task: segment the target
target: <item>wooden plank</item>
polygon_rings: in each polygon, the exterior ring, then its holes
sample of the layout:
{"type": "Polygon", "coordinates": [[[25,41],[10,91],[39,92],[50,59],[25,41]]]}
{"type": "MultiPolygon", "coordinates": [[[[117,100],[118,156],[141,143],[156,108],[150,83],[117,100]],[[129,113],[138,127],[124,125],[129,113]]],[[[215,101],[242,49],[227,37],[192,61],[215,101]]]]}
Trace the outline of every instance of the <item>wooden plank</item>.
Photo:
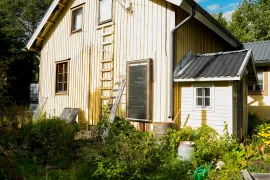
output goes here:
{"type": "Polygon", "coordinates": [[[101,69],[101,72],[108,72],[113,71],[113,68],[108,68],[110,69],[101,69]]]}

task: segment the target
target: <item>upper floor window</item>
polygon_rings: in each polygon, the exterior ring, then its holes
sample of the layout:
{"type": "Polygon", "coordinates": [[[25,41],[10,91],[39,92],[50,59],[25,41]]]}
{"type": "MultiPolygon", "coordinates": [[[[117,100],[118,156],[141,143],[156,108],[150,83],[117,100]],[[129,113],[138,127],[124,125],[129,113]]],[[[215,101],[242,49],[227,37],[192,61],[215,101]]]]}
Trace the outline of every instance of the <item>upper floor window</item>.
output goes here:
{"type": "Polygon", "coordinates": [[[66,94],[68,90],[68,67],[69,63],[68,61],[64,61],[64,62],[57,63],[56,66],[56,93],[59,94],[66,94]]]}
{"type": "Polygon", "coordinates": [[[113,3],[112,0],[99,0],[99,24],[101,24],[112,21],[112,12],[113,6],[112,8],[113,3]]]}
{"type": "Polygon", "coordinates": [[[81,31],[82,29],[82,25],[83,17],[82,12],[83,14],[83,8],[84,7],[80,6],[79,7],[72,9],[72,15],[71,30],[72,34],[74,32],[81,31]]]}

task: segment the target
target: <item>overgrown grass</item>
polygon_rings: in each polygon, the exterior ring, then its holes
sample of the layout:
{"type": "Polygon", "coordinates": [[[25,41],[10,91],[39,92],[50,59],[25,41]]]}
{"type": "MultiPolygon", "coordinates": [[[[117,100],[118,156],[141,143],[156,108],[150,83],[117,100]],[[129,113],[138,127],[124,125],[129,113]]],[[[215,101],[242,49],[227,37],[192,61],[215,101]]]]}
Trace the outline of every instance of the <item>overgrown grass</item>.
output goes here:
{"type": "MultiPolygon", "coordinates": [[[[75,133],[80,130],[79,126],[74,126],[67,124],[57,118],[49,119],[43,118],[35,122],[29,121],[21,122],[7,118],[2,118],[0,125],[0,179],[79,179],[155,179],[192,179],[194,170],[200,166],[208,167],[211,161],[217,162],[221,160],[226,163],[222,171],[215,171],[215,167],[209,172],[208,179],[241,179],[240,170],[245,169],[256,172],[269,172],[270,159],[268,154],[270,149],[267,145],[265,149],[265,154],[262,154],[260,148],[261,142],[258,138],[254,138],[241,144],[238,143],[237,139],[229,135],[226,129],[224,135],[220,136],[210,126],[203,126],[197,129],[193,129],[189,127],[178,130],[168,130],[168,134],[160,139],[154,139],[152,132],[144,132],[138,131],[129,122],[117,117],[110,129],[110,134],[106,144],[104,145],[100,136],[91,140],[74,140],[75,133]],[[192,162],[186,162],[179,160],[177,153],[177,149],[181,141],[188,141],[194,141],[196,146],[193,155],[194,157],[192,162]]],[[[107,125],[106,121],[99,124],[98,129],[101,130],[107,125]]]]}

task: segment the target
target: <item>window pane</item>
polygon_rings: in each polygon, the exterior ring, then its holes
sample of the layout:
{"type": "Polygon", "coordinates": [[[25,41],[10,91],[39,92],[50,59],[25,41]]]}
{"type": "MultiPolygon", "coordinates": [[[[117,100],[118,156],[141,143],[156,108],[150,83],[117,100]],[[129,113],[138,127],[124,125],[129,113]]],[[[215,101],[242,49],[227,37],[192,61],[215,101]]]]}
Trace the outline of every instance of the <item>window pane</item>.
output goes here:
{"type": "Polygon", "coordinates": [[[263,85],[261,84],[257,85],[255,87],[256,92],[257,91],[262,91],[263,89],[263,85]]]}
{"type": "Polygon", "coordinates": [[[102,22],[107,21],[112,19],[112,0],[100,0],[99,18],[99,21],[102,22]]]}
{"type": "Polygon", "coordinates": [[[210,88],[204,88],[205,92],[205,96],[210,96],[210,88]]]}
{"type": "Polygon", "coordinates": [[[80,9],[73,10],[72,13],[72,31],[74,31],[82,29],[82,8],[78,8],[80,9]]]}
{"type": "Polygon", "coordinates": [[[196,95],[198,96],[202,96],[202,88],[197,88],[196,91],[196,95]]]}
{"type": "Polygon", "coordinates": [[[64,81],[67,82],[67,78],[68,74],[66,72],[64,75],[64,81]]]}
{"type": "Polygon", "coordinates": [[[196,106],[202,106],[202,98],[196,98],[196,106]]]}
{"type": "Polygon", "coordinates": [[[68,63],[64,63],[65,67],[65,71],[67,74],[68,70],[68,63]]]}
{"type": "Polygon", "coordinates": [[[67,83],[64,83],[64,91],[67,91],[67,83]]]}
{"type": "Polygon", "coordinates": [[[61,82],[63,82],[63,75],[61,74],[59,74],[58,79],[59,84],[61,82]]]}
{"type": "Polygon", "coordinates": [[[60,64],[58,65],[59,69],[59,73],[63,73],[63,64],[60,64]]]}
{"type": "Polygon", "coordinates": [[[58,92],[61,91],[62,91],[63,87],[62,83],[58,83],[58,92]]]}
{"type": "Polygon", "coordinates": [[[205,98],[205,106],[210,106],[210,98],[205,98]]]}

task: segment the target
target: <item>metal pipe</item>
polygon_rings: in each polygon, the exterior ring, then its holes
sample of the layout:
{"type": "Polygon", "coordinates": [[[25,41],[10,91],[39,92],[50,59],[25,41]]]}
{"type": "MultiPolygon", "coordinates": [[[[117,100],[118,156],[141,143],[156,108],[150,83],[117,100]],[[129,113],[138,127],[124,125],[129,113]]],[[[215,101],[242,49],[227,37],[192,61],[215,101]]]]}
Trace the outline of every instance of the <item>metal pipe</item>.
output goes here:
{"type": "Polygon", "coordinates": [[[170,58],[169,65],[169,90],[170,94],[169,103],[169,114],[168,118],[172,118],[173,114],[173,110],[174,98],[173,100],[174,92],[173,86],[174,80],[173,68],[174,60],[174,33],[193,17],[194,17],[195,13],[195,9],[196,10],[194,6],[192,6],[192,14],[185,19],[181,22],[175,27],[172,29],[171,34],[170,58]]]}

